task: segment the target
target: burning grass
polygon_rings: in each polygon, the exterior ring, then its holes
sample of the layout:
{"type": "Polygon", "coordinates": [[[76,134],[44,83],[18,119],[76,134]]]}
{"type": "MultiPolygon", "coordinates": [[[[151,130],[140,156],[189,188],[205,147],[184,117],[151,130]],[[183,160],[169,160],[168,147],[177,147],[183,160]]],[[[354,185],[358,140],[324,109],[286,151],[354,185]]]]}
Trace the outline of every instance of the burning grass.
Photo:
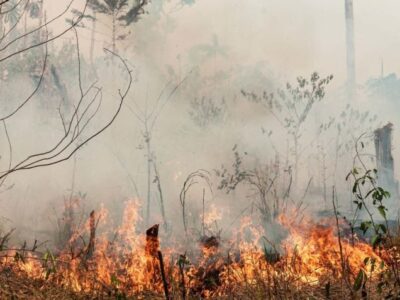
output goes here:
{"type": "Polygon", "coordinates": [[[223,239],[217,236],[205,236],[199,237],[187,236],[173,242],[173,236],[159,236],[159,228],[157,224],[143,233],[139,233],[140,216],[138,204],[133,201],[127,204],[121,225],[115,230],[107,230],[107,211],[92,212],[85,225],[74,231],[65,248],[54,252],[46,251],[40,252],[35,249],[7,249],[3,243],[0,271],[0,290],[4,295],[30,299],[58,298],[62,299],[97,298],[126,299],[130,298],[153,299],[159,298],[180,299],[202,298],[223,299],[272,299],[293,298],[334,299],[348,297],[383,298],[378,292],[395,294],[395,290],[382,282],[388,275],[388,268],[385,259],[390,252],[381,250],[376,251],[367,243],[354,239],[338,238],[333,225],[327,222],[325,226],[302,220],[306,226],[300,226],[281,216],[278,221],[287,234],[278,246],[270,243],[264,235],[265,230],[253,224],[249,217],[243,217],[240,227],[234,230],[230,239],[223,239]]]}

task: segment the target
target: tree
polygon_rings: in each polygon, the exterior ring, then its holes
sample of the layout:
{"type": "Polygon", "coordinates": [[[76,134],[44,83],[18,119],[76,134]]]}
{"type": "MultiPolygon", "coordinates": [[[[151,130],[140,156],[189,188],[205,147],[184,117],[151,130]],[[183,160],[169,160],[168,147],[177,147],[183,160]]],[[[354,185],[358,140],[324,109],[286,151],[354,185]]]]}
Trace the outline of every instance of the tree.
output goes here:
{"type": "Polygon", "coordinates": [[[130,32],[126,32],[126,26],[137,21],[138,21],[140,15],[144,13],[144,9],[143,7],[147,4],[147,0],[136,0],[130,5],[128,0],[89,0],[89,6],[92,10],[94,14],[90,17],[93,19],[92,44],[93,46],[94,40],[95,26],[97,18],[97,14],[103,15],[111,18],[111,27],[105,24],[111,31],[111,47],[113,52],[117,52],[117,48],[116,44],[118,40],[124,40],[130,32]]]}
{"type": "Polygon", "coordinates": [[[272,115],[285,130],[287,134],[292,140],[291,150],[294,161],[294,170],[295,178],[294,183],[298,184],[299,158],[301,150],[300,140],[302,136],[302,129],[314,105],[320,101],[325,97],[325,88],[333,78],[333,74],[321,79],[318,73],[314,72],[309,79],[302,77],[298,77],[295,86],[287,82],[285,89],[278,89],[276,94],[264,92],[261,96],[251,92],[247,92],[242,90],[242,94],[249,100],[263,105],[272,115]]]}
{"type": "Polygon", "coordinates": [[[127,25],[129,25],[138,21],[141,15],[145,13],[144,7],[148,4],[149,0],[134,0],[129,9],[125,15],[120,18],[125,21],[127,25]]]}
{"type": "Polygon", "coordinates": [[[152,108],[149,111],[147,101],[144,110],[134,101],[135,108],[128,107],[131,112],[140,124],[141,126],[141,131],[145,147],[141,147],[146,151],[147,173],[146,210],[145,221],[148,226],[151,215],[151,207],[152,189],[151,184],[156,183],[159,196],[161,213],[163,218],[165,230],[168,226],[166,218],[163,193],[162,192],[161,180],[157,164],[155,152],[153,148],[153,132],[161,113],[172,97],[182,84],[186,81],[187,77],[186,77],[176,85],[171,87],[169,82],[161,92],[152,108]]]}
{"type": "Polygon", "coordinates": [[[126,11],[128,4],[128,0],[106,0],[100,1],[96,0],[92,0],[88,3],[94,12],[105,15],[111,18],[111,47],[113,52],[116,52],[116,43],[117,39],[123,39],[124,35],[117,36],[117,34],[121,34],[121,26],[120,19],[126,11]]]}

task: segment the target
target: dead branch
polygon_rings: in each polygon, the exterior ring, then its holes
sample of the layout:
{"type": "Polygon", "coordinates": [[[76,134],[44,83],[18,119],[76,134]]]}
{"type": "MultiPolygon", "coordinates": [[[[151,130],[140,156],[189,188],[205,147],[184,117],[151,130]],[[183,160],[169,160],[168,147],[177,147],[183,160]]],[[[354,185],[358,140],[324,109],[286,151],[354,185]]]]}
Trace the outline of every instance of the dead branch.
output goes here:
{"type": "Polygon", "coordinates": [[[205,182],[211,193],[212,194],[213,193],[212,188],[211,182],[209,177],[210,175],[208,171],[200,169],[196,171],[189,174],[185,181],[181,190],[179,200],[180,198],[180,202],[182,209],[182,217],[184,229],[186,234],[188,230],[187,226],[186,207],[186,197],[187,193],[193,185],[197,184],[198,183],[195,179],[200,179],[205,182]]]}
{"type": "MultiPolygon", "coordinates": [[[[82,86],[80,51],[78,34],[75,27],[80,23],[88,5],[88,1],[85,1],[82,11],[77,16],[69,25],[50,37],[48,28],[50,25],[61,19],[70,11],[75,0],[69,1],[64,10],[60,13],[48,21],[44,17],[44,23],[32,29],[21,34],[18,33],[17,28],[19,23],[26,11],[29,1],[21,0],[14,5],[1,12],[2,15],[6,15],[14,10],[21,9],[23,13],[19,13],[16,21],[9,26],[8,30],[3,33],[0,39],[0,63],[7,63],[9,59],[19,54],[30,51],[39,47],[44,47],[44,54],[40,76],[32,92],[13,109],[7,115],[0,117],[0,121],[2,121],[9,148],[9,162],[6,170],[0,170],[0,183],[3,184],[7,176],[18,171],[53,165],[64,161],[68,159],[84,145],[96,137],[111,125],[116,118],[120,111],[125,98],[131,86],[132,80],[131,72],[126,63],[120,56],[106,49],[105,52],[118,58],[126,70],[129,76],[129,81],[127,87],[124,92],[118,91],[120,99],[116,110],[107,123],[95,131],[85,136],[84,134],[88,131],[89,125],[95,117],[100,109],[102,101],[102,88],[97,87],[94,82],[84,93],[82,86]],[[5,121],[13,117],[31,101],[39,90],[43,82],[47,66],[48,58],[48,44],[53,41],[57,40],[71,30],[75,32],[78,69],[78,82],[80,93],[80,98],[70,119],[66,120],[60,115],[64,130],[64,134],[56,144],[49,150],[29,155],[25,158],[14,164],[13,163],[13,153],[12,140],[5,121]],[[32,40],[33,42],[27,46],[17,42],[23,39],[26,40],[32,40]],[[44,38],[37,39],[34,35],[38,32],[42,37],[44,32],[44,38]]],[[[7,3],[9,1],[1,1],[0,6],[7,3]]]]}
{"type": "MultiPolygon", "coordinates": [[[[67,125],[62,120],[65,133],[55,145],[48,150],[38,153],[32,154],[14,165],[13,167],[1,172],[0,180],[6,177],[10,174],[18,171],[32,169],[40,167],[49,166],[68,160],[73,154],[86,144],[104,131],[114,122],[120,111],[132,84],[132,76],[125,60],[117,54],[105,48],[104,51],[118,58],[125,68],[129,76],[128,84],[124,92],[118,91],[120,99],[116,110],[108,122],[103,126],[85,138],[83,134],[101,106],[102,93],[102,89],[97,87],[93,84],[84,92],[82,88],[81,75],[81,70],[78,35],[76,33],[77,55],[79,74],[78,82],[81,92],[81,96],[67,125]],[[96,101],[98,101],[98,105],[93,113],[88,115],[89,110],[96,101]],[[88,94],[95,92],[93,98],[87,103],[88,94]],[[81,141],[77,140],[81,137],[81,141]]],[[[19,109],[23,107],[27,101],[19,107],[19,109]]]]}

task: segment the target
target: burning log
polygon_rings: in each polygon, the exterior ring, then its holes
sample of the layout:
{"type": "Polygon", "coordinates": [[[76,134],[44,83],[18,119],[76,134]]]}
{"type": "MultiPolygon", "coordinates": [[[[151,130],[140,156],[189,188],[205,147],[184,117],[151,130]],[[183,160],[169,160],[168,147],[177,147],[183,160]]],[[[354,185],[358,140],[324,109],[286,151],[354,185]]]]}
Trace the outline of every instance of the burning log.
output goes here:
{"type": "Polygon", "coordinates": [[[151,257],[156,257],[158,256],[159,242],[158,236],[159,228],[159,224],[157,224],[149,228],[146,232],[146,244],[145,248],[146,256],[151,257]]]}
{"type": "Polygon", "coordinates": [[[170,299],[169,294],[168,285],[166,277],[162,252],[159,249],[159,241],[158,237],[159,227],[159,223],[149,228],[146,232],[146,243],[145,250],[147,261],[147,270],[150,275],[152,275],[154,285],[160,281],[160,277],[156,275],[160,274],[166,299],[168,300],[170,299]]]}

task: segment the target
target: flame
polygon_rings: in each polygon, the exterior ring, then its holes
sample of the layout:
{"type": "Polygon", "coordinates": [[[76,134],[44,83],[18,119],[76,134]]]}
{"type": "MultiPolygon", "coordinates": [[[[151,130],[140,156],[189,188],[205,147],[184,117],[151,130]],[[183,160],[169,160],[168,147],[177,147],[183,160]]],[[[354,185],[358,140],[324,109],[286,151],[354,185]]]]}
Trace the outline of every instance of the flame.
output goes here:
{"type": "MultiPolygon", "coordinates": [[[[34,252],[27,252],[22,256],[17,250],[9,250],[0,260],[0,268],[9,267],[32,278],[46,279],[77,292],[95,293],[97,291],[122,292],[126,295],[138,295],[150,291],[156,294],[163,294],[166,281],[170,290],[207,297],[222,296],[254,286],[266,286],[278,288],[280,282],[289,282],[294,286],[299,287],[306,284],[310,286],[323,282],[328,278],[341,278],[346,271],[354,279],[360,268],[372,274],[372,269],[365,264],[366,257],[380,263],[382,258],[367,244],[356,239],[351,241],[343,237],[339,241],[333,223],[323,227],[309,220],[297,225],[284,216],[279,216],[278,221],[287,234],[279,245],[274,245],[266,239],[263,227],[253,224],[253,219],[247,216],[242,218],[238,229],[232,231],[231,240],[223,240],[218,237],[205,237],[197,244],[188,249],[181,245],[169,248],[163,246],[160,252],[163,241],[158,238],[158,226],[154,226],[145,233],[140,233],[140,206],[137,200],[127,201],[121,225],[113,231],[106,208],[92,214],[82,227],[76,230],[69,239],[68,246],[55,256],[48,254],[44,257],[34,252]],[[168,278],[162,277],[161,254],[163,257],[165,273],[168,278]],[[94,225],[101,234],[94,235],[94,225]],[[191,251],[183,255],[185,250],[191,251]]],[[[221,212],[214,205],[204,218],[207,225],[223,218],[221,212]]],[[[167,245],[174,245],[171,241],[167,245]]]]}
{"type": "MultiPolygon", "coordinates": [[[[219,221],[222,220],[222,211],[216,207],[216,206],[213,202],[210,206],[209,211],[204,214],[204,224],[209,227],[214,223],[219,221]]],[[[202,216],[203,218],[203,215],[202,216]]]]}

